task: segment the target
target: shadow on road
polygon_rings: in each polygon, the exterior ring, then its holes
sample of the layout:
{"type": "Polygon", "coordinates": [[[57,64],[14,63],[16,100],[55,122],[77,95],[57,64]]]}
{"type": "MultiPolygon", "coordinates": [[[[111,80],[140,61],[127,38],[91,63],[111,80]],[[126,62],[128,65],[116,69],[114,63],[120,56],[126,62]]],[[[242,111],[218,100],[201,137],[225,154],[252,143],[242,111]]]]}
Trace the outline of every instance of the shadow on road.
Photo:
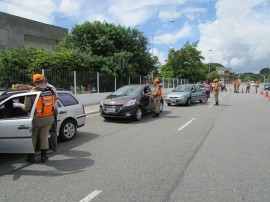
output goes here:
{"type": "Polygon", "coordinates": [[[88,158],[91,156],[90,152],[84,151],[72,150],[72,149],[96,138],[100,135],[96,134],[78,131],[76,136],[73,140],[66,142],[61,142],[58,144],[58,148],[56,152],[49,153],[48,156],[51,157],[56,155],[60,155],[65,157],[63,159],[55,160],[50,160],[45,164],[40,164],[40,154],[35,155],[36,162],[34,165],[41,165],[53,167],[55,170],[51,171],[29,170],[28,171],[28,167],[33,164],[26,163],[26,154],[0,154],[0,176],[7,174],[14,175],[14,180],[18,180],[20,176],[25,175],[57,176],[66,175],[83,171],[81,170],[90,166],[94,165],[94,161],[88,158]]]}
{"type": "Polygon", "coordinates": [[[73,150],[69,150],[62,154],[61,159],[56,159],[50,160],[45,164],[41,164],[37,163],[37,164],[27,168],[23,169],[19,169],[14,172],[9,173],[9,175],[14,175],[12,180],[19,180],[21,176],[42,176],[51,177],[69,175],[82,172],[87,168],[94,165],[94,160],[90,159],[91,153],[86,151],[73,150]],[[44,172],[44,167],[41,171],[39,166],[46,166],[46,170],[44,172]]]}

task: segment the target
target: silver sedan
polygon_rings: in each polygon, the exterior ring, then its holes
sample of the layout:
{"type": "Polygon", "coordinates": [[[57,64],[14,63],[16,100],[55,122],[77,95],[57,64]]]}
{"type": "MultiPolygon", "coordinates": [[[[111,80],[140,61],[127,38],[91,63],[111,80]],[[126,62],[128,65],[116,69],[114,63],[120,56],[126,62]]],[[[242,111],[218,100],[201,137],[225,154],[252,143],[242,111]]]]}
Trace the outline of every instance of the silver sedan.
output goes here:
{"type": "Polygon", "coordinates": [[[169,107],[172,104],[176,105],[179,104],[185,104],[188,106],[190,106],[192,102],[196,101],[200,101],[202,103],[205,98],[205,93],[204,89],[201,88],[200,85],[196,84],[187,84],[183,85],[180,85],[178,86],[171,92],[166,96],[165,101],[169,107]]]}

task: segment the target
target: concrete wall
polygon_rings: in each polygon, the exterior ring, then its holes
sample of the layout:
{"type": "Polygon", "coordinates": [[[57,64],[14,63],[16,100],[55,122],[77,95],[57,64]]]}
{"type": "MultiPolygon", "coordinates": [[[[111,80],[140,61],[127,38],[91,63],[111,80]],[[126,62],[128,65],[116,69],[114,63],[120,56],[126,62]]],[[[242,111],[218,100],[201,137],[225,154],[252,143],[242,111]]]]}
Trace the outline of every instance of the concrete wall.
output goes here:
{"type": "Polygon", "coordinates": [[[9,49],[15,47],[23,47],[21,46],[29,47],[29,46],[37,48],[43,48],[50,51],[54,45],[58,43],[59,40],[69,33],[67,29],[50,25],[23,18],[0,12],[0,50],[4,50],[9,49]]]}
{"type": "MultiPolygon", "coordinates": [[[[80,101],[82,104],[87,105],[99,104],[101,100],[102,100],[107,96],[112,93],[110,92],[106,93],[100,93],[84,94],[80,94],[76,96],[80,101]]],[[[163,90],[162,88],[163,96],[163,97],[174,89],[170,88],[164,88],[163,90]]]]}

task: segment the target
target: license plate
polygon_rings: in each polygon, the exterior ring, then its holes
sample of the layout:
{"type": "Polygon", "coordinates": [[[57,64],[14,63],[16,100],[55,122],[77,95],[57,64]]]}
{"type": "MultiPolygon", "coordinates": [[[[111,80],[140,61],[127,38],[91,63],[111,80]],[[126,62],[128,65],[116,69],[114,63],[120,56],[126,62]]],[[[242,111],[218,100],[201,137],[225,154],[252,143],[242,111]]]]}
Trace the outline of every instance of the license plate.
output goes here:
{"type": "Polygon", "coordinates": [[[115,113],[115,108],[107,108],[106,111],[108,113],[115,113]]]}
{"type": "Polygon", "coordinates": [[[176,99],[170,99],[170,102],[176,102],[176,99]]]}

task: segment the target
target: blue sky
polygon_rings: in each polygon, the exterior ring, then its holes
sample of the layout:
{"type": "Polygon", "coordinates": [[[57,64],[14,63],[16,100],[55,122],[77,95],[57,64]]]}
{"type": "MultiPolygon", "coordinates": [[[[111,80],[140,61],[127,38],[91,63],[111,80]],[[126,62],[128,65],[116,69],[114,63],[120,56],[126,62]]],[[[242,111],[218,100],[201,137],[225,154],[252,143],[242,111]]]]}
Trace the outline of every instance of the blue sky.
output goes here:
{"type": "Polygon", "coordinates": [[[270,67],[270,0],[75,0],[0,0],[0,11],[49,24],[68,28],[70,32],[72,28],[75,24],[80,24],[86,21],[106,21],[121,26],[136,28],[145,34],[149,41],[149,51],[152,53],[151,45],[154,40],[154,46],[153,52],[159,59],[162,64],[166,61],[169,48],[180,49],[187,42],[194,42],[199,41],[198,50],[202,51],[202,56],[205,57],[204,63],[214,62],[232,68],[235,73],[251,72],[258,73],[259,70],[266,67],[270,67]]]}

